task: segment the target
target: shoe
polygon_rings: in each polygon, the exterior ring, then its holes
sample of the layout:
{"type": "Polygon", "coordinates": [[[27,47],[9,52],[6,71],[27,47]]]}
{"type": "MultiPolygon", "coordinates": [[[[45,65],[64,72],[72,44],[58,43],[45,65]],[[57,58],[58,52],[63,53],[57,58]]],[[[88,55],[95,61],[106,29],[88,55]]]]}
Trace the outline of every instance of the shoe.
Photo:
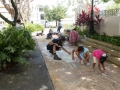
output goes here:
{"type": "Polygon", "coordinates": [[[52,51],[48,51],[52,54],[53,56],[53,52],[52,51]]]}
{"type": "Polygon", "coordinates": [[[54,59],[57,60],[61,60],[61,58],[60,58],[56,55],[54,55],[54,59]]]}
{"type": "Polygon", "coordinates": [[[91,63],[87,62],[87,66],[91,65],[89,64],[91,63]]]}

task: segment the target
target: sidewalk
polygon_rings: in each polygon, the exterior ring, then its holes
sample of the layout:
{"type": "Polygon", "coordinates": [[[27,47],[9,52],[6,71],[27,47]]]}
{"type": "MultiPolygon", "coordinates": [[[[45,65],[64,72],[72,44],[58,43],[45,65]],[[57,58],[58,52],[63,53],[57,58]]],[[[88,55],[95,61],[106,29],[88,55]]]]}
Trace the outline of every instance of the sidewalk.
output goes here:
{"type": "MultiPolygon", "coordinates": [[[[35,38],[37,39],[37,40],[46,65],[51,78],[54,86],[55,88],[55,90],[119,90],[120,86],[120,77],[119,79],[120,73],[120,67],[117,66],[108,62],[105,62],[105,64],[108,75],[106,76],[101,75],[98,69],[97,65],[96,64],[95,71],[96,72],[92,72],[92,57],[90,57],[90,61],[91,65],[89,66],[80,64],[79,62],[73,62],[70,57],[72,57],[63,51],[57,52],[58,56],[61,56],[62,60],[60,61],[53,60],[53,56],[46,50],[46,44],[52,40],[46,39],[46,36],[39,36],[35,38]]],[[[66,42],[64,45],[65,48],[69,51],[70,51],[74,48],[76,48],[76,46],[72,46],[66,42]]]]}
{"type": "Polygon", "coordinates": [[[51,79],[49,75],[48,71],[44,62],[42,55],[40,51],[40,49],[37,43],[36,49],[35,47],[36,52],[30,51],[30,57],[27,57],[27,59],[30,63],[30,66],[29,67],[21,66],[18,65],[11,69],[11,70],[1,73],[0,74],[0,90],[54,90],[53,83],[52,85],[51,79]]]}

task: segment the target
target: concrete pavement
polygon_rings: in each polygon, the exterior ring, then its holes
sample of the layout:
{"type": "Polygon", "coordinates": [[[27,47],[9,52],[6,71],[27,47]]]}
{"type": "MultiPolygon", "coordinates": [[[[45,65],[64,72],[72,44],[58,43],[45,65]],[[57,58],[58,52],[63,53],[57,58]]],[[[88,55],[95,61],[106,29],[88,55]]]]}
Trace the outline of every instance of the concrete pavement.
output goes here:
{"type": "MultiPolygon", "coordinates": [[[[52,80],[53,84],[55,88],[55,90],[119,90],[120,86],[120,77],[119,79],[120,73],[120,67],[117,66],[108,62],[105,62],[105,64],[107,72],[107,76],[105,76],[101,75],[99,71],[97,65],[95,68],[95,72],[92,72],[92,56],[90,57],[90,61],[91,65],[89,66],[88,66],[85,64],[83,65],[78,62],[74,62],[71,60],[71,56],[66,53],[63,51],[61,51],[57,52],[58,56],[59,56],[63,59],[61,61],[57,61],[53,60],[53,56],[46,50],[46,44],[52,40],[46,39],[46,36],[39,36],[35,38],[37,39],[37,40],[45,62],[49,73],[52,80]]],[[[64,45],[64,46],[68,51],[72,51],[73,48],[76,48],[76,46],[71,46],[67,41],[64,45]]],[[[81,45],[83,45],[82,42],[81,45]]],[[[76,58],[77,60],[77,57],[76,58]]]]}

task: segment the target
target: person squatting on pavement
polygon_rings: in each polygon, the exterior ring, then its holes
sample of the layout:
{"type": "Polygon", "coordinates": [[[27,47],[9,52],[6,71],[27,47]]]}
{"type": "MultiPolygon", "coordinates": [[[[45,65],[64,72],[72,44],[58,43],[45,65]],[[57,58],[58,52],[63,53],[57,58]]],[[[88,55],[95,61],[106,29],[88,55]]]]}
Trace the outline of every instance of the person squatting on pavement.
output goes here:
{"type": "Polygon", "coordinates": [[[53,39],[52,41],[47,44],[47,51],[48,49],[50,53],[54,55],[53,59],[56,60],[61,60],[61,58],[57,56],[56,51],[63,49],[63,50],[69,54],[72,54],[66,50],[63,46],[63,44],[65,41],[65,36],[61,36],[63,35],[59,36],[59,34],[57,39],[53,39]]]}
{"type": "Polygon", "coordinates": [[[106,71],[104,64],[104,63],[106,60],[108,56],[107,55],[107,54],[100,49],[95,49],[97,50],[94,50],[92,54],[93,56],[93,71],[95,71],[94,68],[96,64],[97,61],[98,63],[98,67],[100,71],[101,74],[104,75],[105,75],[105,69],[106,71]],[[104,71],[102,73],[101,66],[100,66],[101,64],[104,71]]]}
{"type": "Polygon", "coordinates": [[[82,46],[78,46],[77,48],[72,50],[72,60],[75,60],[76,62],[81,62],[81,64],[87,63],[87,65],[90,65],[89,60],[90,56],[89,51],[86,47],[82,46]],[[79,59],[80,60],[78,60],[76,61],[74,55],[74,52],[76,54],[79,59]]]}

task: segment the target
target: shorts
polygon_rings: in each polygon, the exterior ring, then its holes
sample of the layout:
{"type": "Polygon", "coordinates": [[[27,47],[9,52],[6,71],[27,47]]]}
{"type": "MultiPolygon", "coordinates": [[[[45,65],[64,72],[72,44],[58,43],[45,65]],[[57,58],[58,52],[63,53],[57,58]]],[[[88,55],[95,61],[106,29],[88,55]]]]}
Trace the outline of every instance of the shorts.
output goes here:
{"type": "MultiPolygon", "coordinates": [[[[53,46],[55,45],[49,45],[48,43],[47,48],[47,50],[53,51],[53,46]]],[[[56,47],[56,51],[60,50],[61,47],[56,47]]]]}

